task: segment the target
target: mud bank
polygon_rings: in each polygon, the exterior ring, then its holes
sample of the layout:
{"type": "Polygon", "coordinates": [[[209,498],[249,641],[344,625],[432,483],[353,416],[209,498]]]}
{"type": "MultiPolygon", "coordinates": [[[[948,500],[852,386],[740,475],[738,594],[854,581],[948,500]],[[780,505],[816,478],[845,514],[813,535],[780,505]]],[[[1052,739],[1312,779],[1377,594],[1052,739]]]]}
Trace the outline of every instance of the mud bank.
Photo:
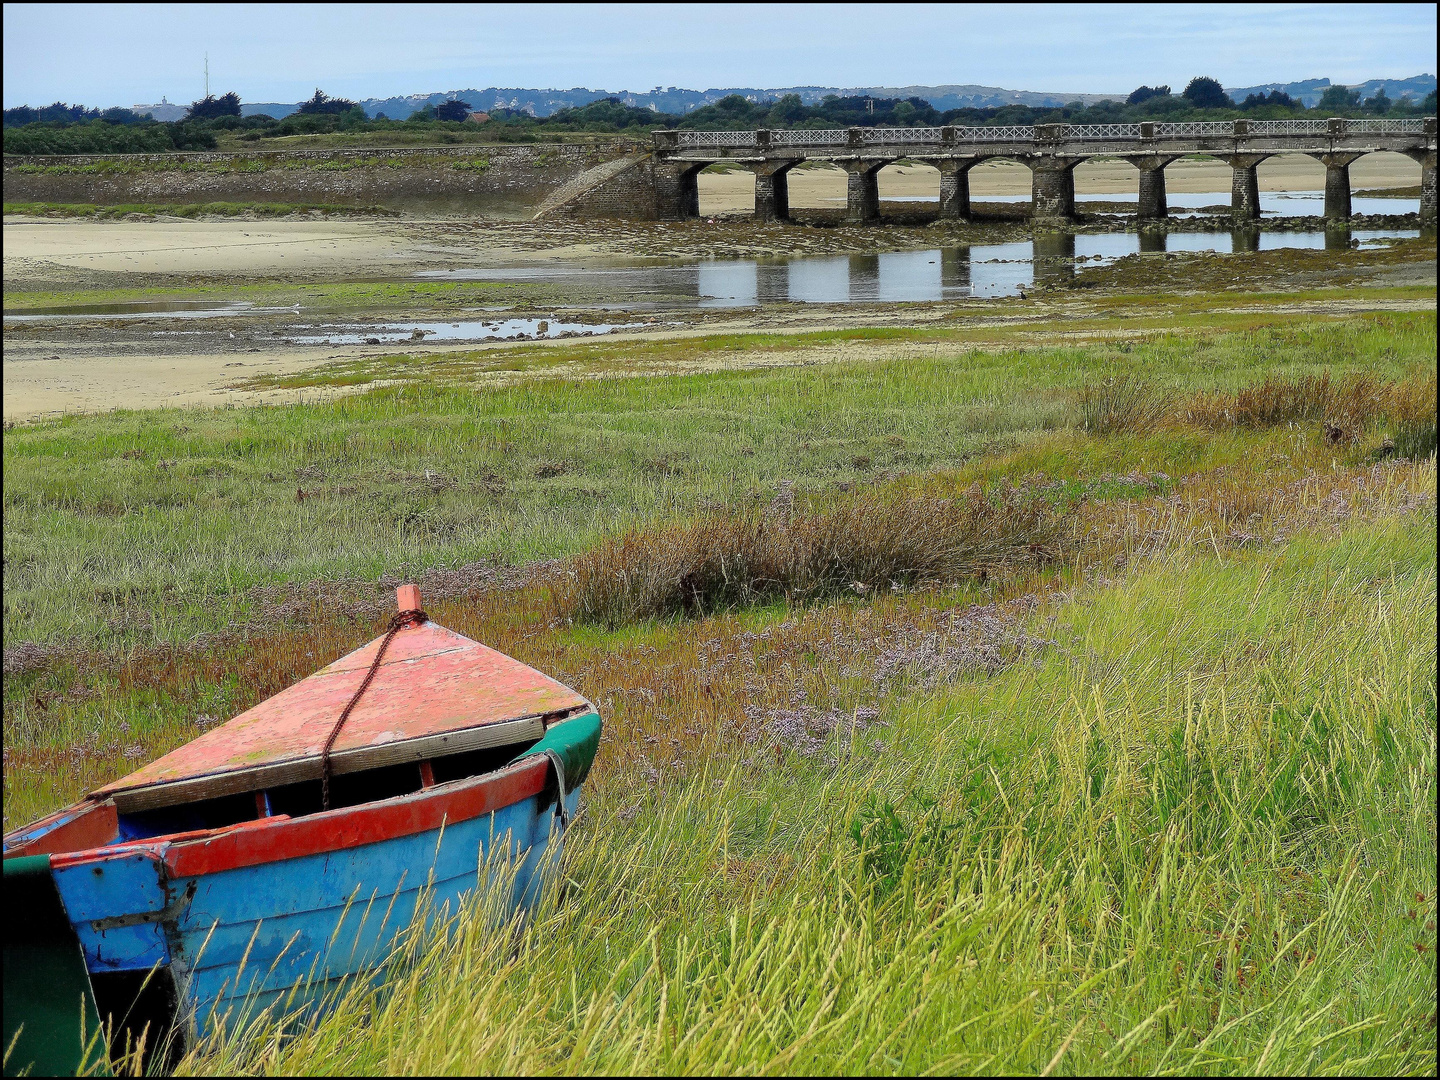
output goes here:
{"type": "Polygon", "coordinates": [[[419,213],[450,213],[513,219],[528,218],[548,195],[589,168],[635,151],[633,143],[616,140],[592,143],[439,147],[415,149],[258,152],[251,154],[204,153],[113,157],[56,155],[4,162],[4,198],[6,202],[86,203],[101,205],[225,202],[325,203],[341,206],[374,206],[419,213]]]}

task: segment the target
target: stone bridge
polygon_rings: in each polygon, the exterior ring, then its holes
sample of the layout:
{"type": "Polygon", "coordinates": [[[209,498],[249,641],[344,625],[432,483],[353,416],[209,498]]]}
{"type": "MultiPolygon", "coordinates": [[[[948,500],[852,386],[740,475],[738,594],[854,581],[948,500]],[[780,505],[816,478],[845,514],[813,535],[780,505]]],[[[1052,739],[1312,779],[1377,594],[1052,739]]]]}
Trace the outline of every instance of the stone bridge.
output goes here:
{"type": "Polygon", "coordinates": [[[656,131],[653,153],[641,167],[613,177],[612,184],[647,185],[645,192],[632,189],[628,199],[619,189],[591,205],[592,212],[675,220],[699,215],[698,174],[709,165],[728,161],[755,173],[755,216],[761,220],[787,220],[789,213],[787,172],[805,161],[825,161],[848,172],[846,221],[867,224],[879,220],[878,172],[901,159],[929,164],[940,172],[939,216],[964,220],[970,213],[968,170],[984,161],[998,158],[1021,162],[1032,170],[1032,214],[1039,221],[1064,222],[1075,215],[1074,169],[1084,161],[1101,156],[1122,158],[1138,169],[1138,218],[1153,221],[1167,217],[1164,168],[1183,155],[1204,154],[1227,162],[1233,170],[1231,213],[1241,223],[1260,217],[1257,164],[1281,152],[1314,156],[1327,167],[1324,214],[1328,221],[1346,221],[1351,215],[1350,165],[1364,154],[1385,151],[1401,152],[1420,163],[1422,172],[1420,210],[1422,225],[1433,226],[1436,220],[1436,119],[1304,120],[965,127],[810,129],[739,131],[656,131]]]}

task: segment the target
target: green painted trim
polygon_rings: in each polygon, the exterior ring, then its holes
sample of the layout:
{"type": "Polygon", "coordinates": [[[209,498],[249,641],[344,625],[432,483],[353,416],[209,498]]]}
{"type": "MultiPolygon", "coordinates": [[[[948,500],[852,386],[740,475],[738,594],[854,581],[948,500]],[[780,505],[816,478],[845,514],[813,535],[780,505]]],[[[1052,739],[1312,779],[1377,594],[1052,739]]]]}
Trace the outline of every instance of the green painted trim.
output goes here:
{"type": "Polygon", "coordinates": [[[526,757],[554,751],[564,764],[566,790],[573,790],[585,781],[598,750],[603,724],[598,713],[591,711],[551,727],[540,741],[513,759],[517,761],[526,757]]]}

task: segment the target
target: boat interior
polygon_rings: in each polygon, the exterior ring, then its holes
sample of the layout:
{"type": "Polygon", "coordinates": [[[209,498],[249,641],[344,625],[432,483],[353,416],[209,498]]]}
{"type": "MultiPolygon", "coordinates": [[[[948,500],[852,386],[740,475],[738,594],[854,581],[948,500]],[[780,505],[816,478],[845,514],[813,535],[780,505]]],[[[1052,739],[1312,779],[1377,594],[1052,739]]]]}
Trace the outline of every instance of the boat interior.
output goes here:
{"type": "MultiPolygon", "coordinates": [[[[124,799],[86,800],[5,837],[5,856],[69,853],[136,841],[183,837],[269,819],[305,817],[322,811],[322,781],[318,778],[143,809],[126,809],[124,799]]],[[[500,770],[539,740],[529,737],[523,741],[436,757],[425,761],[387,765],[333,776],[330,782],[330,809],[337,810],[415,794],[436,786],[478,777],[500,770]]]]}

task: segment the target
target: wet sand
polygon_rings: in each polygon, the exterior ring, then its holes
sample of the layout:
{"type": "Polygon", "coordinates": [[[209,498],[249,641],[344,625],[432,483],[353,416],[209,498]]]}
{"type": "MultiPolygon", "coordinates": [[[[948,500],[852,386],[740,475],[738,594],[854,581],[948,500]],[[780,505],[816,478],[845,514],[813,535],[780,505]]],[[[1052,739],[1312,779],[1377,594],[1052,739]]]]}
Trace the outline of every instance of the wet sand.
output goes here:
{"type": "Polygon", "coordinates": [[[94,222],[71,220],[7,219],[3,227],[5,283],[31,275],[39,263],[56,264],[75,269],[106,272],[208,275],[332,271],[337,263],[403,263],[408,244],[405,232],[389,221],[202,221],[94,222]]]}

